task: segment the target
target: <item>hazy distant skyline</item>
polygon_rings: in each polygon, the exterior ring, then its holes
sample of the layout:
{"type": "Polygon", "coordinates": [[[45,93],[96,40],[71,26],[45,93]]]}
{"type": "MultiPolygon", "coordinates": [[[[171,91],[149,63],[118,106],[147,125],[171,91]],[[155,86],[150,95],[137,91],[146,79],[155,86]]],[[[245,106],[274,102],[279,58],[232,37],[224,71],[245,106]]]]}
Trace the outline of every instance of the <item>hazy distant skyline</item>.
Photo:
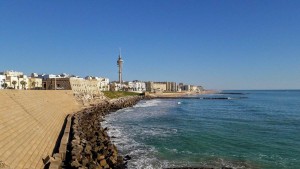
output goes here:
{"type": "Polygon", "coordinates": [[[81,76],[91,75],[107,77],[111,80],[118,80],[118,74],[117,63],[119,48],[122,48],[123,63],[123,80],[128,81],[132,80],[171,81],[182,82],[197,85],[201,85],[209,89],[300,89],[300,1],[255,0],[247,0],[243,1],[235,0],[228,1],[222,0],[201,1],[195,0],[166,0],[162,1],[154,0],[104,1],[96,0],[86,1],[72,0],[40,1],[11,1],[0,1],[0,71],[13,69],[28,74],[33,72],[58,74],[64,72],[81,76]]]}

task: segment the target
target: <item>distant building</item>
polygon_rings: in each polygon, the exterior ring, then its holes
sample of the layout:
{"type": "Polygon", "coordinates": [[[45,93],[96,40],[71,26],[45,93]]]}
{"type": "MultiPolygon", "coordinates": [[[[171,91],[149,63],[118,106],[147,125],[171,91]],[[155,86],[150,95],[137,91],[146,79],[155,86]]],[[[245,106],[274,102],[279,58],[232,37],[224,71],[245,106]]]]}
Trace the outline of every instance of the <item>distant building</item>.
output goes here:
{"type": "Polygon", "coordinates": [[[177,86],[176,82],[165,82],[166,84],[166,91],[171,92],[177,92],[178,88],[177,90],[177,86]]]}
{"type": "Polygon", "coordinates": [[[58,76],[53,74],[40,74],[42,75],[38,75],[38,77],[44,79],[42,80],[46,79],[53,78],[58,78],[58,76]]]}
{"type": "Polygon", "coordinates": [[[198,86],[199,91],[204,91],[204,88],[202,86],[198,86]]]}
{"type": "Polygon", "coordinates": [[[42,82],[42,88],[45,90],[71,90],[70,79],[71,78],[64,78],[56,77],[56,75],[45,75],[42,82]],[[48,77],[50,78],[45,78],[48,77]]]}
{"type": "Polygon", "coordinates": [[[107,78],[101,78],[100,85],[99,84],[100,90],[101,91],[109,91],[110,90],[109,79],[107,78]]]}
{"type": "Polygon", "coordinates": [[[97,80],[88,80],[81,78],[72,77],[68,79],[70,80],[70,86],[74,94],[80,94],[94,96],[100,95],[100,90],[98,84],[99,84],[97,80]]]}
{"type": "Polygon", "coordinates": [[[146,91],[146,84],[145,82],[137,81],[134,81],[130,82],[125,82],[123,83],[127,86],[127,90],[129,91],[138,92],[142,92],[146,91]]]}
{"type": "Polygon", "coordinates": [[[34,78],[38,78],[38,74],[36,73],[31,73],[31,77],[34,78]]]}
{"type": "Polygon", "coordinates": [[[41,89],[42,87],[42,79],[40,78],[37,77],[39,76],[35,73],[33,73],[32,72],[31,77],[29,77],[23,74],[23,72],[12,71],[12,70],[10,71],[5,71],[0,73],[0,89],[5,89],[3,88],[12,89],[25,89],[23,90],[32,89],[41,89]]]}
{"type": "Polygon", "coordinates": [[[164,92],[177,92],[178,90],[176,82],[146,82],[146,91],[153,92],[161,91],[164,92]]]}
{"type": "Polygon", "coordinates": [[[116,82],[111,82],[110,85],[110,91],[123,91],[124,89],[124,88],[128,87],[124,84],[123,84],[116,82]]]}
{"type": "Polygon", "coordinates": [[[164,82],[152,82],[148,81],[150,82],[146,82],[146,91],[152,92],[165,91],[167,90],[167,84],[164,82]]]}
{"type": "Polygon", "coordinates": [[[38,74],[36,73],[31,73],[31,77],[28,77],[28,83],[27,85],[28,89],[33,90],[41,90],[42,88],[42,78],[38,78],[38,74]]]}
{"type": "Polygon", "coordinates": [[[79,78],[79,77],[74,75],[70,75],[66,73],[63,73],[59,75],[49,74],[44,74],[38,75],[38,77],[43,79],[42,82],[42,89],[47,90],[71,90],[70,78],[79,78]]]}
{"type": "Polygon", "coordinates": [[[23,72],[19,72],[11,70],[7,70],[9,71],[0,72],[1,75],[12,76],[13,77],[17,77],[23,75],[23,72]]]}
{"type": "Polygon", "coordinates": [[[182,89],[180,90],[183,91],[198,92],[200,92],[204,90],[202,86],[190,85],[185,85],[182,84],[178,85],[178,88],[182,89]]]}
{"type": "Polygon", "coordinates": [[[86,80],[92,80],[97,81],[98,84],[96,85],[99,87],[100,91],[109,91],[110,89],[109,80],[108,78],[96,77],[90,76],[85,77],[86,80]]]}
{"type": "Polygon", "coordinates": [[[183,90],[181,91],[190,91],[191,89],[191,85],[183,85],[181,89],[183,90]]]}
{"type": "Polygon", "coordinates": [[[10,70],[11,71],[5,71],[0,73],[0,74],[5,76],[5,80],[6,88],[9,89],[28,89],[28,77],[21,72],[14,71],[10,70]]]}
{"type": "Polygon", "coordinates": [[[199,92],[198,86],[192,85],[191,84],[190,91],[195,92],[199,92]]]}

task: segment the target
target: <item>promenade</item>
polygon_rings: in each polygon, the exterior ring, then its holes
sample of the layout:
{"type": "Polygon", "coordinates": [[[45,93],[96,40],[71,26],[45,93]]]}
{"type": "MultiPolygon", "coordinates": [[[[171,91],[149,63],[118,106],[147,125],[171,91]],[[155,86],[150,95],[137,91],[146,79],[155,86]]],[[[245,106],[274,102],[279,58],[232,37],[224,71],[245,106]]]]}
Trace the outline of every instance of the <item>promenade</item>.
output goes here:
{"type": "Polygon", "coordinates": [[[50,91],[8,90],[0,90],[0,161],[2,168],[19,169],[36,169],[43,168],[43,158],[49,155],[51,156],[66,116],[71,113],[79,111],[81,107],[75,100],[71,91],[50,91]]]}

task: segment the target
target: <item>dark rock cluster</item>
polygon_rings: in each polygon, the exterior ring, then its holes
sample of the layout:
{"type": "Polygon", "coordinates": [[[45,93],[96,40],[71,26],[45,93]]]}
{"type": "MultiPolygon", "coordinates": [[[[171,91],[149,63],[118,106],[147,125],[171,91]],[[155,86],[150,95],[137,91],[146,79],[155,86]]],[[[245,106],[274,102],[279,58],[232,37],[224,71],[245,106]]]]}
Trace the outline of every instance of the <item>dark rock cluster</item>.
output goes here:
{"type": "Polygon", "coordinates": [[[133,106],[144,97],[141,96],[133,96],[129,97],[126,97],[104,102],[93,106],[75,114],[74,113],[72,126],[71,145],[69,151],[71,151],[70,156],[69,165],[71,168],[90,169],[102,169],[115,168],[119,169],[126,168],[126,163],[124,163],[124,159],[118,153],[116,146],[111,142],[110,138],[107,133],[107,128],[101,127],[101,121],[103,121],[103,117],[111,112],[127,107],[133,106]]]}

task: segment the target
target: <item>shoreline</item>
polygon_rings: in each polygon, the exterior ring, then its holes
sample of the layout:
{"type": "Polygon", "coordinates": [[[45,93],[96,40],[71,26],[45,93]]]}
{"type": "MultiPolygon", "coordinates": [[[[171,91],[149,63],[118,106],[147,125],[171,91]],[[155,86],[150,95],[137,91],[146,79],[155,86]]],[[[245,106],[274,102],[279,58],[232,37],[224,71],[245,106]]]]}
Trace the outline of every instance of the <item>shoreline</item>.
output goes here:
{"type": "Polygon", "coordinates": [[[68,153],[66,159],[65,165],[68,168],[78,168],[82,167],[95,168],[115,168],[120,169],[127,168],[126,164],[127,164],[128,157],[124,157],[119,154],[116,146],[112,142],[107,132],[108,129],[101,126],[101,122],[103,121],[105,116],[120,109],[133,106],[145,97],[142,96],[130,96],[103,102],[83,110],[74,114],[72,118],[72,123],[70,141],[68,149],[68,153]]]}
{"type": "Polygon", "coordinates": [[[204,90],[206,91],[196,92],[169,92],[165,93],[161,92],[155,93],[150,93],[146,92],[145,95],[146,98],[156,99],[157,98],[176,98],[192,96],[197,95],[214,94],[220,93],[220,91],[212,90],[204,90]]]}
{"type": "MultiPolygon", "coordinates": [[[[129,161],[129,163],[133,163],[133,164],[136,167],[131,166],[132,164],[128,164],[130,165],[127,167],[136,168],[140,168],[136,166],[144,166],[148,164],[144,162],[140,163],[140,161],[136,159],[141,159],[145,158],[137,155],[142,155],[137,153],[130,154],[136,150],[140,148],[138,147],[142,145],[137,145],[137,147],[133,146],[131,146],[131,148],[123,150],[122,149],[123,155],[124,156],[129,154],[133,161],[129,161]],[[138,163],[138,164],[135,163],[139,162],[138,163]]],[[[216,169],[219,167],[213,167],[200,164],[195,165],[191,166],[186,164],[181,164],[179,163],[175,165],[177,166],[172,165],[164,167],[155,167],[153,168],[178,169],[187,169],[191,168],[200,169],[216,169]]],[[[126,137],[127,133],[123,131],[123,134],[121,135],[114,135],[114,133],[109,133],[113,135],[110,135],[113,141],[115,141],[114,138],[117,138],[117,140],[124,138],[125,135],[125,140],[126,140],[130,137],[126,137]]],[[[109,121],[109,124],[111,125],[104,125],[104,127],[106,127],[110,130],[112,127],[113,129],[111,130],[115,131],[114,126],[114,121],[109,121]]],[[[114,143],[117,147],[119,145],[124,146],[125,144],[126,143],[131,143],[133,142],[120,142],[118,141],[114,143]]],[[[155,99],[145,100],[145,102],[150,102],[154,101],[159,98],[153,98],[155,99]]],[[[222,169],[233,169],[230,167],[224,167],[223,165],[222,169]]],[[[150,160],[152,158],[153,160],[153,157],[149,156],[150,160]]],[[[122,114],[127,114],[128,112],[124,111],[126,112],[122,114]]],[[[131,115],[126,115],[131,117],[133,116],[131,115]]],[[[142,113],[144,111],[142,111],[138,113],[142,113]]],[[[110,117],[114,119],[116,117],[110,117]]],[[[153,136],[151,137],[155,137],[157,136],[153,136]]],[[[133,112],[131,111],[128,113],[133,112]]],[[[147,151],[147,149],[144,150],[147,151]]],[[[156,159],[159,160],[159,159],[160,158],[156,159]]],[[[123,118],[125,117],[124,115],[123,118]]]]}

